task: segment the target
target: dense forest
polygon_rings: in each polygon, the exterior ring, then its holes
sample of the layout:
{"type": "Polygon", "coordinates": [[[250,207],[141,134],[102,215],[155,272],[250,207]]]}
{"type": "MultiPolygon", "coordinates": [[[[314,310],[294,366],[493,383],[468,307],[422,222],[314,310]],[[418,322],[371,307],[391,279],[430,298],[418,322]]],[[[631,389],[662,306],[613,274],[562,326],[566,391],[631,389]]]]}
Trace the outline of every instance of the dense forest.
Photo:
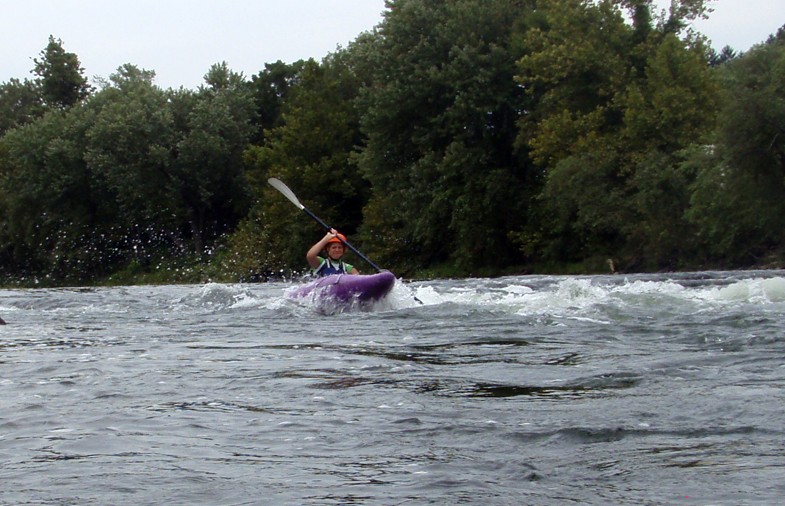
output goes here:
{"type": "Polygon", "coordinates": [[[388,0],[382,23],[320,61],[274,62],[247,78],[220,62],[209,68],[199,89],[162,89],[155,84],[155,72],[126,63],[106,79],[88,83],[78,58],[53,36],[34,62],[33,78],[0,83],[0,284],[11,285],[257,280],[304,271],[306,250],[325,232],[266,183],[270,176],[283,180],[309,209],[349,236],[351,243],[380,265],[406,277],[496,275],[501,273],[644,271],[785,265],[785,29],[739,55],[730,47],[716,53],[689,23],[709,13],[704,0],[675,0],[668,11],[657,11],[650,0],[388,0]]]}

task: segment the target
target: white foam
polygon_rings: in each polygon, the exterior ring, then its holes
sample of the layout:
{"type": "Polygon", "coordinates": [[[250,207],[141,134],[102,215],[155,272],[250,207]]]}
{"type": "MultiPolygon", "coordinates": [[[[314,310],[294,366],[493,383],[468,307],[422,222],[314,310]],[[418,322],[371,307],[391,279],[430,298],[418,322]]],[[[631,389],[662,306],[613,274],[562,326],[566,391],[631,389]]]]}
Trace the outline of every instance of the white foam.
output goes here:
{"type": "Polygon", "coordinates": [[[693,297],[707,302],[721,304],[731,304],[744,302],[753,303],[768,303],[785,301],[785,278],[776,277],[774,278],[754,278],[737,281],[722,287],[712,287],[697,291],[693,297]]]}
{"type": "Polygon", "coordinates": [[[691,309],[707,308],[743,302],[760,304],[785,301],[785,278],[757,278],[735,281],[723,286],[693,286],[681,284],[678,279],[658,281],[632,279],[602,278],[575,277],[555,278],[535,278],[505,278],[500,285],[497,280],[494,287],[486,280],[466,280],[466,284],[438,289],[442,282],[436,282],[432,285],[423,282],[414,288],[415,296],[427,305],[451,303],[463,305],[495,308],[522,315],[541,314],[568,314],[601,322],[606,320],[585,313],[605,305],[628,305],[646,307],[663,303],[675,308],[688,302],[691,309]]]}
{"type": "Polygon", "coordinates": [[[443,303],[448,300],[438,292],[431,286],[417,286],[414,291],[415,296],[426,305],[434,305],[443,303]]]}
{"type": "Polygon", "coordinates": [[[781,302],[785,301],[785,278],[781,278],[777,278],[765,279],[760,282],[763,292],[770,302],[781,302]]]}
{"type": "Polygon", "coordinates": [[[614,289],[615,292],[619,293],[642,294],[664,294],[675,295],[683,293],[687,288],[675,282],[669,281],[658,282],[639,280],[634,280],[614,289]]]}

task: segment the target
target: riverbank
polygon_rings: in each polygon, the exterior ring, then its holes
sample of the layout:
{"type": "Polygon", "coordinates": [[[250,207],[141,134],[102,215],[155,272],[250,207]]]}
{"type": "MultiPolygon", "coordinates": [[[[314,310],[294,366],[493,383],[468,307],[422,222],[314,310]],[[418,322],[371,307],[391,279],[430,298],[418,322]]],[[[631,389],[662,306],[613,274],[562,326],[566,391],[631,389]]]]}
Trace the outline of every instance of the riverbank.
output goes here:
{"type": "MultiPolygon", "coordinates": [[[[307,274],[309,270],[295,271],[238,272],[220,260],[211,257],[206,259],[190,255],[161,260],[158,264],[141,265],[133,261],[122,269],[105,275],[58,278],[50,274],[36,275],[6,275],[0,279],[0,288],[52,288],[74,286],[112,286],[163,285],[215,283],[253,283],[297,279],[307,274]]],[[[670,266],[647,269],[639,259],[620,259],[598,256],[572,263],[535,262],[498,269],[465,270],[451,264],[443,264],[417,269],[410,273],[396,273],[401,277],[413,281],[465,278],[490,278],[519,275],[570,275],[574,276],[593,275],[709,271],[776,270],[785,268],[785,252],[773,251],[767,256],[748,263],[726,264],[675,260],[670,266]]],[[[363,267],[360,260],[354,263],[364,273],[374,272],[368,267],[363,267]]]]}

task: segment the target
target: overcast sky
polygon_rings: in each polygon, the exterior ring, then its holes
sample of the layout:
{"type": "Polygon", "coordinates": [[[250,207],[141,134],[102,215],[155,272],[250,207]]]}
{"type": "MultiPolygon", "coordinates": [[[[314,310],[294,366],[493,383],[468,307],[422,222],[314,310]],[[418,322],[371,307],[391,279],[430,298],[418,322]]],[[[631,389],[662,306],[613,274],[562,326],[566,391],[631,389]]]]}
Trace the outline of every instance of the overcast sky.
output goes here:
{"type": "MultiPolygon", "coordinates": [[[[709,14],[709,20],[698,20],[695,25],[696,29],[710,39],[714,48],[719,50],[728,45],[738,51],[745,51],[755,44],[763,42],[785,24],[785,0],[715,0],[708,3],[715,10],[709,14]]],[[[658,5],[667,7],[671,3],[666,0],[655,0],[658,5]]]]}
{"type": "MultiPolygon", "coordinates": [[[[107,77],[126,62],[157,73],[156,83],[165,88],[195,88],[203,83],[203,77],[212,64],[226,61],[230,69],[249,77],[264,69],[264,64],[280,60],[290,63],[302,58],[320,59],[340,46],[344,47],[361,33],[370,30],[383,20],[384,0],[28,0],[0,0],[4,26],[0,33],[0,83],[13,78],[32,78],[33,61],[47,45],[49,35],[62,40],[66,51],[77,54],[87,76],[107,77]]],[[[763,41],[785,23],[785,0],[714,0],[715,11],[708,20],[695,26],[711,39],[714,47],[719,49],[726,45],[741,51],[763,41]]],[[[667,0],[657,0],[660,5],[668,4],[667,0]]]]}

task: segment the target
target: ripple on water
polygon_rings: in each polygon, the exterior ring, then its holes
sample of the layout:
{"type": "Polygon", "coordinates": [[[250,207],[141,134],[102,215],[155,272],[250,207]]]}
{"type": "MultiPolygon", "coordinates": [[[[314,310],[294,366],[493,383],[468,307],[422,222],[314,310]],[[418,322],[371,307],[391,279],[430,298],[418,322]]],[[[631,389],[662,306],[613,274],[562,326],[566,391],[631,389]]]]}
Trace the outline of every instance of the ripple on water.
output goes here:
{"type": "Polygon", "coordinates": [[[99,288],[86,290],[1,290],[0,307],[10,323],[0,329],[0,504],[123,504],[127,503],[242,504],[264,501],[273,504],[678,504],[687,497],[699,504],[776,504],[783,495],[781,406],[785,400],[783,272],[587,277],[513,276],[492,280],[420,281],[399,287],[423,300],[423,305],[395,304],[372,311],[323,315],[284,299],[285,284],[99,288]]]}

